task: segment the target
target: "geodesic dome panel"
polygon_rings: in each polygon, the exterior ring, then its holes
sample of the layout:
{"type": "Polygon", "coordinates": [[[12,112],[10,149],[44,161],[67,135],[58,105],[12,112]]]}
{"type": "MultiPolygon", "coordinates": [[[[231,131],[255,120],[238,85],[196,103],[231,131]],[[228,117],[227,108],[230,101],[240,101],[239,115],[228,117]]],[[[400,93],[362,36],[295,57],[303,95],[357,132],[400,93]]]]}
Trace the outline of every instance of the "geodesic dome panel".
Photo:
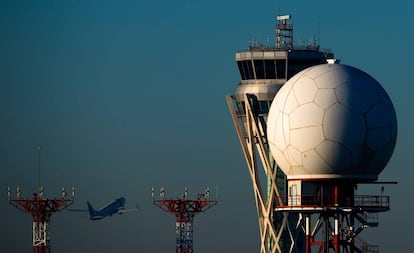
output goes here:
{"type": "Polygon", "coordinates": [[[396,143],[397,133],[397,124],[395,110],[389,97],[383,88],[376,80],[366,73],[356,68],[340,64],[322,64],[305,69],[294,76],[285,84],[275,96],[268,115],[267,130],[267,136],[271,152],[279,166],[289,178],[334,178],[377,179],[378,175],[384,168],[391,157],[396,143]]]}

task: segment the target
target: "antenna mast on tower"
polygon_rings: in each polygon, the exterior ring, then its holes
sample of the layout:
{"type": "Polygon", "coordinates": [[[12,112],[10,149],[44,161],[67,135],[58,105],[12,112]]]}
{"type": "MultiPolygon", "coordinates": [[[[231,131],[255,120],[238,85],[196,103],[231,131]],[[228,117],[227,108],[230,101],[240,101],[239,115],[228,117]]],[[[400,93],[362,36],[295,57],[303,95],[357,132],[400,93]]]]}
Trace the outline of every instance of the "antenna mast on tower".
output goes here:
{"type": "Polygon", "coordinates": [[[72,186],[72,197],[68,200],[65,189],[62,187],[62,194],[61,198],[57,198],[49,199],[44,197],[44,187],[40,185],[40,161],[41,147],[39,144],[38,149],[39,162],[38,160],[38,192],[33,193],[32,199],[28,198],[22,198],[21,188],[19,185],[16,190],[16,197],[12,197],[10,185],[8,188],[8,202],[15,207],[23,212],[31,214],[33,219],[32,232],[32,253],[51,253],[50,242],[50,233],[49,229],[51,216],[55,213],[61,211],[71,205],[74,201],[75,190],[72,186]]]}
{"type": "Polygon", "coordinates": [[[291,23],[287,23],[287,22],[291,17],[291,15],[280,15],[276,17],[279,22],[276,26],[276,48],[279,49],[293,49],[293,24],[291,23]]]}

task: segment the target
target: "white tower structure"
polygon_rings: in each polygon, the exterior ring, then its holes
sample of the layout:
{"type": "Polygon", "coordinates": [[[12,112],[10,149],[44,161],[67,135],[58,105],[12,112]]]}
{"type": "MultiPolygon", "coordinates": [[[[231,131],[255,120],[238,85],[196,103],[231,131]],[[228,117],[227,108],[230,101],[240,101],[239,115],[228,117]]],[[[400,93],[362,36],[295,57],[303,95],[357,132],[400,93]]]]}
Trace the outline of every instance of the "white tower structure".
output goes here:
{"type": "Polygon", "coordinates": [[[288,191],[276,198],[276,211],[294,213],[304,218],[305,253],[316,252],[377,252],[379,248],[363,241],[358,236],[365,228],[378,225],[378,213],[388,211],[390,207],[389,196],[365,196],[354,195],[357,184],[377,182],[378,175],[384,168],[391,157],[396,143],[397,133],[396,115],[391,101],[384,89],[376,80],[363,71],[346,65],[332,63],[307,68],[290,79],[278,92],[270,108],[267,125],[267,138],[271,151],[278,165],[287,176],[288,191]]]}
{"type": "Polygon", "coordinates": [[[279,89],[293,76],[300,71],[308,67],[324,63],[329,59],[333,58],[333,54],[327,50],[321,50],[316,43],[301,46],[293,45],[293,24],[289,23],[290,15],[277,16],[278,23],[275,28],[276,36],[274,45],[264,45],[256,41],[246,50],[236,52],[235,58],[241,78],[234,95],[230,95],[226,97],[235,127],[247,165],[253,188],[256,203],[261,241],[260,246],[260,253],[275,252],[305,252],[305,235],[301,225],[302,221],[298,213],[280,212],[275,212],[276,204],[280,197],[287,194],[287,186],[286,175],[279,169],[270,152],[266,134],[267,128],[266,123],[270,105],[279,89]]]}

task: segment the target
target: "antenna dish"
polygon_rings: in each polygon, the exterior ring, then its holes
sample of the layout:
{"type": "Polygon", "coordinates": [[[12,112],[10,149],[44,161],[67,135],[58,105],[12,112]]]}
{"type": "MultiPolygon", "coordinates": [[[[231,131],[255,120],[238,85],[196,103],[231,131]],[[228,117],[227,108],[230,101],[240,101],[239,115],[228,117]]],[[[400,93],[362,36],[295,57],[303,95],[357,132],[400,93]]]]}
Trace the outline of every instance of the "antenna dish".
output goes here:
{"type": "Polygon", "coordinates": [[[277,19],[278,21],[283,20],[287,20],[291,18],[291,15],[281,15],[277,16],[277,19]]]}

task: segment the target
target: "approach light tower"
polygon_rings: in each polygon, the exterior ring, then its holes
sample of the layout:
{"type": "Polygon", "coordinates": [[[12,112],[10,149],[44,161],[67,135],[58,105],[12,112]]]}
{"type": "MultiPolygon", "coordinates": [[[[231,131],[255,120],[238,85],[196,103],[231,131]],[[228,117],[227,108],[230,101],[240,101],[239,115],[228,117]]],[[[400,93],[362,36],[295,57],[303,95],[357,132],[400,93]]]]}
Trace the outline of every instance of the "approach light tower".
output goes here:
{"type": "Polygon", "coordinates": [[[218,200],[210,200],[210,194],[208,186],[203,193],[198,195],[196,200],[191,200],[187,199],[188,192],[186,187],[182,198],[172,199],[165,199],[165,193],[164,188],[160,188],[160,199],[155,199],[154,194],[154,190],[152,187],[152,198],[153,204],[159,207],[163,210],[172,214],[176,216],[176,253],[193,253],[193,220],[195,215],[201,212],[203,212],[217,204],[218,200]]]}
{"type": "Polygon", "coordinates": [[[275,212],[275,203],[280,196],[287,194],[287,181],[286,176],[279,168],[270,152],[266,134],[267,128],[267,119],[270,106],[279,89],[295,74],[308,67],[320,64],[326,63],[327,59],[333,58],[333,54],[328,50],[321,50],[318,44],[314,41],[306,45],[293,45],[293,24],[289,22],[291,15],[282,15],[277,17],[278,23],[275,28],[275,46],[264,45],[255,41],[248,49],[236,52],[235,58],[241,79],[234,94],[226,97],[237,135],[245,158],[252,183],[258,217],[260,233],[260,253],[293,253],[304,252],[305,235],[303,231],[301,217],[297,213],[281,212],[275,212]]]}
{"type": "Polygon", "coordinates": [[[33,230],[32,234],[33,238],[32,249],[32,253],[51,253],[50,242],[50,238],[49,225],[50,219],[53,214],[66,208],[74,202],[74,188],[72,188],[72,198],[68,199],[65,189],[62,187],[62,197],[51,199],[44,198],[44,190],[43,186],[39,188],[39,193],[33,193],[33,198],[31,199],[21,198],[21,189],[18,185],[16,192],[16,197],[14,200],[11,196],[10,187],[8,187],[8,199],[9,203],[25,213],[30,213],[33,218],[33,230]]]}

